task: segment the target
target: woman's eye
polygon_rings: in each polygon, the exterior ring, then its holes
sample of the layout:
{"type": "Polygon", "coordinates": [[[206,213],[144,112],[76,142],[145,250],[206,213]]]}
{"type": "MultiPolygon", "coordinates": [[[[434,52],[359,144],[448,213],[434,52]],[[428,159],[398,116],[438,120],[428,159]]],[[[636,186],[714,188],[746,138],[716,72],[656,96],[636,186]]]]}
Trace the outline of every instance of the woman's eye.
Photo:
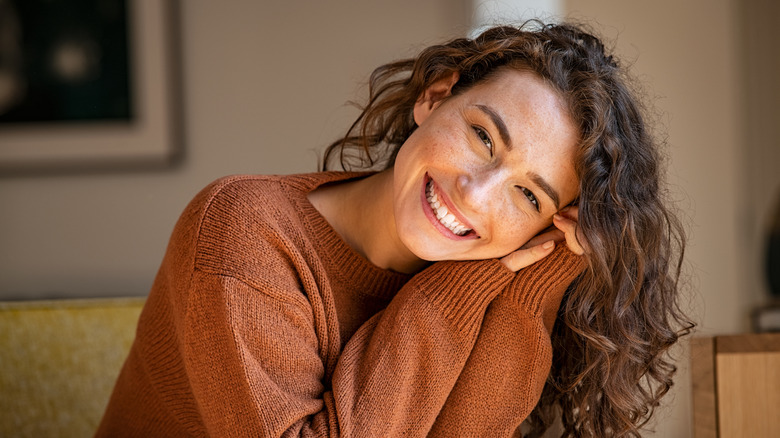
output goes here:
{"type": "Polygon", "coordinates": [[[533,193],[528,189],[524,187],[519,187],[520,189],[530,202],[533,204],[537,211],[539,211],[539,203],[537,199],[533,193]]]}
{"type": "Polygon", "coordinates": [[[493,151],[493,145],[492,141],[490,137],[485,130],[475,125],[473,128],[479,138],[487,148],[492,157],[493,151]]]}

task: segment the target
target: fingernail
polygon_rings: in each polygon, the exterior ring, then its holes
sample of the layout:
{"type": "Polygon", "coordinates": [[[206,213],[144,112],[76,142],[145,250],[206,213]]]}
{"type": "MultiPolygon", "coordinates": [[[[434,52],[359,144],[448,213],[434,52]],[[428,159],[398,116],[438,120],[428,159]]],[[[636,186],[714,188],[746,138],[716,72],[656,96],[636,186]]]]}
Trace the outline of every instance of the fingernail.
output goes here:
{"type": "Polygon", "coordinates": [[[554,241],[550,240],[552,241],[549,241],[545,242],[542,246],[543,249],[549,249],[553,247],[554,245],[554,241]]]}
{"type": "Polygon", "coordinates": [[[560,212],[564,213],[570,210],[571,208],[571,206],[568,206],[564,207],[564,208],[560,210],[560,212]]]}
{"type": "Polygon", "coordinates": [[[562,216],[556,213],[556,215],[555,213],[553,219],[559,221],[563,219],[562,216]]]}

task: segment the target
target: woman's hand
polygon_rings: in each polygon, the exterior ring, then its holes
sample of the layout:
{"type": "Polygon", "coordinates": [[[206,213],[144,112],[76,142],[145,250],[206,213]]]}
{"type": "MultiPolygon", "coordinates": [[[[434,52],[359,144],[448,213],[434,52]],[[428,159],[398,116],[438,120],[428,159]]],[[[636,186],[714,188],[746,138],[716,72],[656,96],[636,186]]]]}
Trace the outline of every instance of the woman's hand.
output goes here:
{"type": "Polygon", "coordinates": [[[553,225],[560,231],[564,233],[565,240],[570,250],[577,255],[582,255],[586,253],[588,249],[583,245],[584,239],[578,225],[578,206],[570,206],[563,209],[553,217],[553,225]]]}
{"type": "Polygon", "coordinates": [[[586,252],[581,242],[584,240],[578,237],[579,232],[577,226],[578,210],[577,206],[570,206],[563,209],[553,217],[553,225],[535,236],[519,249],[502,258],[501,262],[511,270],[516,272],[542,259],[551,253],[557,243],[565,242],[571,251],[578,255],[582,255],[586,252]]]}

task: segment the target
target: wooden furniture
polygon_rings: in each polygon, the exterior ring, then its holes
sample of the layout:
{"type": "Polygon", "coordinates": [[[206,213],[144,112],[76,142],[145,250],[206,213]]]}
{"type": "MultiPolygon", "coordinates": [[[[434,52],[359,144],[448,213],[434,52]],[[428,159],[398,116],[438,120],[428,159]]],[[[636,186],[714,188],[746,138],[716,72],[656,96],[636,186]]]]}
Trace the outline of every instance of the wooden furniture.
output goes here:
{"type": "Polygon", "coordinates": [[[733,437],[774,438],[780,437],[780,333],[770,333],[692,338],[691,343],[691,367],[693,392],[694,438],[729,438],[733,437]]]}

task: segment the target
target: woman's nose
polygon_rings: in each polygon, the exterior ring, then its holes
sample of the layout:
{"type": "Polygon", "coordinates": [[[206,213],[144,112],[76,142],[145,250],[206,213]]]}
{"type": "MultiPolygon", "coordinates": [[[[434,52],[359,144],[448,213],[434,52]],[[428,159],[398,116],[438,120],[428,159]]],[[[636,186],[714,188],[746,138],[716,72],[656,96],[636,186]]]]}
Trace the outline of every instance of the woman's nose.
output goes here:
{"type": "Polygon", "coordinates": [[[466,207],[474,211],[480,211],[486,208],[492,203],[499,199],[501,195],[502,179],[500,174],[496,172],[478,172],[480,173],[463,174],[458,176],[456,180],[457,189],[462,201],[466,207]]]}

